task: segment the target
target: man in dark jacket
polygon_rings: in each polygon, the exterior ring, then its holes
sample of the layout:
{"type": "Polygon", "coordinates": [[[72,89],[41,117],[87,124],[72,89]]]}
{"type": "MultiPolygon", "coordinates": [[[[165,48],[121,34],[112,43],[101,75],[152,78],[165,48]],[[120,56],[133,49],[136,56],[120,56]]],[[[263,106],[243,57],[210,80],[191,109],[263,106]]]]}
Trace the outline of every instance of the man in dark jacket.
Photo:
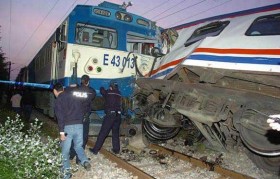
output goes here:
{"type": "MultiPolygon", "coordinates": [[[[81,78],[81,86],[79,87],[79,91],[86,92],[88,96],[88,97],[83,100],[83,107],[84,111],[83,130],[83,148],[85,149],[86,144],[87,144],[89,132],[90,119],[89,118],[91,112],[92,106],[92,102],[96,95],[96,93],[95,89],[94,89],[89,86],[90,78],[88,75],[83,75],[81,78]]],[[[72,143],[70,154],[70,159],[73,159],[76,155],[76,153],[73,147],[73,145],[72,143]]],[[[78,163],[80,162],[77,156],[76,158],[76,163],[78,163]]]]}
{"type": "Polygon", "coordinates": [[[101,148],[105,140],[105,139],[111,130],[112,128],[112,144],[113,148],[112,151],[116,154],[120,152],[120,147],[119,130],[121,122],[121,105],[122,107],[121,100],[121,94],[116,83],[113,82],[112,81],[108,90],[105,90],[104,87],[100,87],[100,92],[105,99],[105,116],[96,142],[94,148],[90,149],[90,150],[93,154],[97,154],[101,148]]]}
{"type": "Polygon", "coordinates": [[[34,103],[35,100],[33,95],[31,91],[29,89],[25,89],[25,92],[24,90],[23,95],[21,99],[21,104],[23,112],[23,114],[25,118],[28,122],[30,122],[30,118],[31,116],[32,110],[34,103]]]}
{"type": "Polygon", "coordinates": [[[71,178],[70,169],[70,163],[69,159],[70,147],[73,140],[75,150],[82,164],[86,170],[90,170],[91,165],[90,164],[82,146],[83,144],[83,124],[84,110],[82,104],[84,99],[88,97],[86,93],[79,91],[77,87],[70,88],[64,91],[63,87],[60,83],[54,84],[53,92],[56,97],[54,110],[58,121],[62,151],[63,165],[63,171],[66,173],[65,178],[71,178]]]}

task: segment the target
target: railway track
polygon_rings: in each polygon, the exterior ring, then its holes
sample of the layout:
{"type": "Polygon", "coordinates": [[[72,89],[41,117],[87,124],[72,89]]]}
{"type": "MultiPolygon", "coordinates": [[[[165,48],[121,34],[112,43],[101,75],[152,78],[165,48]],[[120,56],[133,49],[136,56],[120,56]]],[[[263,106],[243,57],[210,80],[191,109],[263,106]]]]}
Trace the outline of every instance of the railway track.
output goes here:
{"type": "MultiPolygon", "coordinates": [[[[116,163],[117,167],[121,168],[125,170],[135,176],[139,179],[164,178],[169,178],[180,175],[182,179],[183,178],[218,178],[216,179],[225,178],[252,179],[253,177],[225,168],[219,165],[219,161],[210,162],[202,158],[198,159],[193,157],[158,145],[152,144],[145,148],[144,152],[127,149],[123,148],[121,154],[117,155],[113,154],[107,150],[105,145],[100,152],[106,158],[110,160],[111,162],[116,163]],[[124,156],[128,153],[132,153],[133,157],[127,158],[124,156]],[[138,161],[143,159],[149,161],[145,163],[138,161]],[[197,176],[193,176],[192,177],[193,173],[197,173],[197,176]]],[[[52,128],[58,125],[52,120],[48,120],[44,119],[43,122],[46,121],[50,124],[52,128]]],[[[35,116],[39,119],[46,118],[46,116],[37,112],[35,116]]],[[[88,147],[94,146],[94,140],[90,139],[88,143],[88,147]]],[[[94,168],[94,162],[93,165],[94,168]]]]}
{"type": "MultiPolygon", "coordinates": [[[[170,149],[154,144],[150,144],[148,147],[150,157],[155,158],[159,158],[159,165],[165,165],[169,162],[164,162],[164,158],[173,158],[173,162],[174,161],[182,160],[180,161],[190,164],[189,167],[178,169],[174,169],[176,170],[170,172],[171,174],[174,173],[178,174],[180,172],[186,175],[192,171],[190,170],[195,170],[195,171],[199,170],[198,168],[208,171],[213,173],[214,172],[218,174],[215,178],[221,178],[244,179],[252,179],[254,178],[222,167],[217,163],[208,162],[201,159],[197,159],[191,156],[186,155],[170,149]]],[[[123,159],[121,155],[115,155],[103,148],[102,148],[100,152],[102,154],[107,158],[113,162],[117,163],[117,166],[124,169],[129,172],[138,177],[138,179],[143,179],[162,178],[160,177],[168,175],[168,171],[166,172],[159,172],[156,177],[155,174],[149,174],[149,171],[143,170],[139,168],[152,167],[156,166],[153,164],[147,164],[140,166],[130,164],[134,162],[129,162],[129,160],[123,159]]],[[[88,145],[90,146],[94,146],[94,142],[91,140],[88,145]]],[[[126,152],[129,151],[125,148],[126,152]]],[[[130,153],[134,153],[132,150],[130,153]]]]}
{"type": "MultiPolygon", "coordinates": [[[[124,160],[120,158],[103,148],[100,151],[101,155],[102,154],[111,161],[116,163],[118,167],[122,168],[131,173],[135,176],[136,176],[140,179],[151,179],[155,178],[148,174],[136,167],[130,164],[124,160]]],[[[94,146],[94,142],[91,140],[89,140],[87,145],[90,147],[92,147],[94,146]]]]}

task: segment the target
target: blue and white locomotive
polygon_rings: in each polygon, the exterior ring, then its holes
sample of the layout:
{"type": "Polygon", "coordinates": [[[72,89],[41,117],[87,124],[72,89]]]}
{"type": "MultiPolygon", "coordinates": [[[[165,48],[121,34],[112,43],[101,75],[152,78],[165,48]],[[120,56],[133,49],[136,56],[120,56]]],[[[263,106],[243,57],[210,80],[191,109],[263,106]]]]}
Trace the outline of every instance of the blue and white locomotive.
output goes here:
{"type": "MultiPolygon", "coordinates": [[[[135,83],[135,79],[139,74],[146,73],[147,68],[154,59],[151,55],[151,48],[159,46],[159,29],[154,22],[140,16],[127,12],[126,8],[131,4],[125,4],[120,5],[111,3],[105,1],[97,6],[77,5],[69,15],[62,23],[40,50],[28,66],[28,77],[26,81],[31,83],[52,84],[59,81],[67,88],[71,83],[79,84],[81,76],[85,74],[90,75],[90,85],[97,90],[97,97],[94,101],[94,112],[91,116],[93,120],[98,120],[103,117],[102,108],[102,102],[99,91],[100,86],[108,87],[112,80],[118,83],[123,99],[124,109],[128,109],[132,104],[131,97],[135,83]]],[[[53,117],[53,96],[50,91],[36,89],[36,107],[43,110],[45,114],[53,117]]]]}

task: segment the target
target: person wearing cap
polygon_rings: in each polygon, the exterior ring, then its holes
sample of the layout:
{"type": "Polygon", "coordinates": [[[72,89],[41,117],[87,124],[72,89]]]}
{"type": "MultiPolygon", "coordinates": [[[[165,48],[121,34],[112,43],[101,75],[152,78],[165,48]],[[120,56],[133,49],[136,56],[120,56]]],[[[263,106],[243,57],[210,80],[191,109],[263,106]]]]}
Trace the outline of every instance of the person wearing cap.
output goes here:
{"type": "MultiPolygon", "coordinates": [[[[92,106],[92,102],[96,95],[96,93],[95,89],[94,89],[89,86],[90,78],[88,75],[83,75],[81,78],[81,85],[82,86],[78,87],[80,92],[81,91],[87,93],[87,99],[86,97],[83,101],[82,107],[84,110],[83,129],[83,148],[85,149],[86,144],[87,144],[89,132],[90,119],[89,117],[91,112],[92,106]]],[[[80,162],[78,156],[77,158],[76,153],[73,147],[73,143],[70,150],[70,159],[73,159],[76,155],[76,163],[78,164],[80,162]]]]}
{"type": "Polygon", "coordinates": [[[60,135],[61,144],[62,152],[62,156],[63,162],[62,160],[63,167],[62,165],[62,170],[64,174],[64,178],[67,179],[71,177],[71,171],[69,157],[71,144],[74,143],[74,148],[77,154],[77,155],[81,162],[81,164],[86,170],[90,170],[91,166],[86,155],[84,150],[82,146],[83,144],[83,126],[84,110],[82,106],[84,99],[87,98],[87,93],[79,91],[77,87],[68,88],[70,89],[66,90],[65,91],[61,83],[56,83],[53,88],[53,92],[56,98],[54,105],[54,109],[58,124],[60,135]]]}
{"type": "Polygon", "coordinates": [[[112,152],[116,153],[117,155],[120,151],[120,143],[119,132],[121,121],[121,106],[122,108],[121,99],[121,94],[116,83],[112,82],[111,81],[109,88],[110,89],[105,90],[104,87],[101,87],[100,90],[101,95],[104,97],[105,101],[105,108],[104,110],[105,114],[99,134],[97,138],[97,140],[94,147],[89,149],[93,154],[97,154],[101,148],[105,140],[105,139],[111,130],[112,130],[112,145],[113,147],[112,152]]]}

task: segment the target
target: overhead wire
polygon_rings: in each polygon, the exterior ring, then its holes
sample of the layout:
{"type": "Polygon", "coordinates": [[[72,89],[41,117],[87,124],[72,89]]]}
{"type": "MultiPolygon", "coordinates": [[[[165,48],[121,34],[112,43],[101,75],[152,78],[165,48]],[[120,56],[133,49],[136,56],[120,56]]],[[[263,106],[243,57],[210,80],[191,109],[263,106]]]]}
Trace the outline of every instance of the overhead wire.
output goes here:
{"type": "MultiPolygon", "coordinates": [[[[76,4],[78,0],[75,0],[64,14],[60,19],[56,25],[55,28],[59,27],[57,26],[61,24],[64,19],[65,21],[65,19],[69,14],[69,13],[72,9],[72,7],[76,4]]],[[[46,42],[54,32],[55,31],[50,31],[50,32],[42,42],[40,45],[40,46],[46,42]]],[[[83,4],[83,5],[87,4],[89,0],[86,0],[83,4]]]]}
{"type": "Polygon", "coordinates": [[[159,21],[173,15],[178,13],[182,11],[197,5],[202,3],[206,1],[207,0],[203,0],[199,2],[186,7],[178,11],[177,11],[165,16],[155,20],[155,21],[159,21]]]}
{"type": "Polygon", "coordinates": [[[17,54],[15,57],[16,59],[19,55],[23,50],[24,49],[25,49],[28,43],[34,35],[42,25],[45,21],[46,19],[58,3],[60,0],[56,0],[56,1],[52,7],[48,12],[41,22],[33,32],[29,37],[24,44],[23,48],[21,48],[21,49],[17,54]]]}
{"type": "Polygon", "coordinates": [[[143,13],[142,14],[142,15],[146,14],[150,12],[152,12],[152,10],[154,10],[162,6],[168,2],[169,1],[171,0],[167,0],[161,3],[161,4],[154,7],[148,10],[143,13]]]}
{"type": "MultiPolygon", "coordinates": [[[[67,17],[69,13],[72,9],[72,7],[76,4],[78,0],[75,0],[64,14],[60,19],[54,28],[54,30],[63,22],[61,21],[64,21],[66,17],[67,17]]],[[[40,46],[46,42],[54,32],[54,31],[50,31],[50,32],[42,42],[40,46]]],[[[90,0],[87,0],[83,3],[85,4],[90,0]]]]}
{"type": "Polygon", "coordinates": [[[169,8],[166,10],[165,10],[162,12],[158,14],[151,18],[151,19],[155,19],[154,18],[159,16],[170,10],[179,5],[185,1],[187,0],[183,0],[173,6],[169,8]]]}
{"type": "Polygon", "coordinates": [[[206,12],[220,6],[225,4],[233,0],[229,0],[227,1],[226,1],[222,3],[210,8],[203,11],[199,12],[198,13],[193,15],[180,20],[181,21],[178,21],[170,25],[170,27],[171,27],[176,24],[178,24],[178,23],[183,21],[189,18],[191,18],[206,12]]]}
{"type": "MultiPolygon", "coordinates": [[[[59,23],[57,25],[61,23],[61,21],[63,21],[69,13],[69,12],[76,3],[79,0],[75,0],[68,9],[59,21],[59,23]]],[[[55,32],[51,31],[48,36],[44,39],[40,45],[40,46],[45,43],[45,42],[50,36],[50,35],[54,33],[55,32]]],[[[49,12],[49,13],[45,16],[44,21],[46,18],[58,3],[58,1],[59,1],[61,0],[57,0],[53,7],[52,8],[49,12]]],[[[26,63],[25,65],[21,64],[20,66],[15,67],[12,71],[16,70],[22,67],[22,66],[26,66],[26,63]]],[[[26,47],[28,41],[27,41],[22,49],[26,47]]],[[[33,35],[34,35],[35,31],[34,32],[31,37],[27,40],[30,40],[33,35]]],[[[83,3],[85,4],[90,0],[87,0],[83,3]]],[[[39,28],[39,26],[38,26],[36,30],[40,29],[39,28]]],[[[41,25],[43,24],[43,20],[42,23],[39,24],[41,25]]]]}

